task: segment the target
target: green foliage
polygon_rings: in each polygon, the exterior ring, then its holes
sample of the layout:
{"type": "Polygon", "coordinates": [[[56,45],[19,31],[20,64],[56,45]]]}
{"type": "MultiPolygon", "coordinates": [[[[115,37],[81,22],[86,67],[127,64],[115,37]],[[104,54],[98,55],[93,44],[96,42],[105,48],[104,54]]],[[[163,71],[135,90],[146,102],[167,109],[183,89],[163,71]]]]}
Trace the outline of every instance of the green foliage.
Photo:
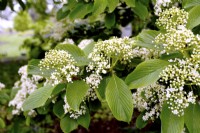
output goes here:
{"type": "Polygon", "coordinates": [[[129,86],[130,89],[139,88],[144,87],[150,85],[154,83],[159,79],[159,75],[166,66],[169,65],[169,62],[167,61],[156,59],[152,59],[154,60],[148,60],[141,63],[136,67],[136,69],[127,76],[125,81],[129,86]]]}
{"type": "Polygon", "coordinates": [[[14,21],[14,26],[15,30],[20,31],[25,31],[31,28],[32,22],[32,21],[29,15],[26,11],[22,11],[24,12],[19,12],[17,16],[15,16],[14,21]]]}
{"type": "Polygon", "coordinates": [[[119,0],[107,0],[109,11],[110,13],[114,11],[117,6],[119,2],[119,0]]]}
{"type": "Polygon", "coordinates": [[[105,26],[108,28],[110,28],[114,26],[115,24],[115,14],[113,13],[109,14],[106,14],[105,19],[105,26]]]}
{"type": "Polygon", "coordinates": [[[143,30],[136,38],[136,43],[134,43],[138,46],[144,47],[152,49],[155,49],[155,44],[153,42],[155,38],[160,32],[159,31],[151,30],[143,30]]]}
{"type": "Polygon", "coordinates": [[[140,2],[141,1],[136,1],[135,5],[136,3],[136,5],[133,9],[134,13],[138,15],[140,18],[140,19],[144,20],[147,19],[148,15],[149,15],[147,7],[140,2]]]}
{"type": "Polygon", "coordinates": [[[133,104],[131,92],[128,88],[128,87],[123,80],[119,78],[115,75],[113,75],[110,79],[106,88],[106,101],[107,101],[110,108],[112,112],[116,119],[121,121],[130,122],[132,117],[133,111],[133,104]]]}
{"type": "Polygon", "coordinates": [[[53,90],[53,87],[51,85],[47,85],[47,86],[40,88],[32,93],[26,100],[23,104],[23,110],[26,111],[36,108],[40,107],[44,105],[45,105],[46,102],[50,96],[53,90]]]}
{"type": "Polygon", "coordinates": [[[162,110],[161,115],[160,115],[162,127],[160,128],[162,128],[161,131],[163,133],[182,133],[182,132],[184,128],[184,116],[177,116],[172,113],[170,109],[169,109],[167,104],[164,104],[162,110]]]}
{"type": "Polygon", "coordinates": [[[73,83],[69,83],[67,86],[66,93],[68,103],[73,110],[79,110],[80,105],[83,100],[83,99],[87,92],[89,88],[89,84],[88,86],[84,81],[74,81],[73,83]]]}
{"type": "Polygon", "coordinates": [[[136,127],[140,129],[144,128],[148,123],[148,122],[143,120],[142,117],[144,114],[145,113],[141,113],[137,118],[136,121],[136,127]]]}
{"type": "Polygon", "coordinates": [[[84,18],[85,16],[86,15],[91,12],[92,12],[92,8],[93,9],[91,4],[88,4],[78,3],[74,9],[69,13],[69,17],[72,21],[73,20],[77,18],[84,18]]]}
{"type": "Polygon", "coordinates": [[[200,14],[199,16],[200,9],[200,5],[196,6],[194,6],[189,12],[189,17],[187,26],[189,29],[193,29],[195,27],[200,24],[200,14]]]}
{"type": "Polygon", "coordinates": [[[65,101],[61,100],[57,102],[56,102],[54,106],[53,107],[53,111],[56,116],[61,119],[63,116],[64,118],[64,109],[63,108],[64,102],[65,101]]]}
{"type": "Polygon", "coordinates": [[[184,0],[183,3],[183,7],[185,8],[189,8],[193,6],[196,6],[200,4],[200,0],[184,0]]]}
{"type": "Polygon", "coordinates": [[[189,107],[186,108],[185,111],[184,119],[186,126],[188,129],[190,133],[198,133],[200,131],[200,127],[199,122],[200,124],[200,118],[199,114],[200,110],[200,106],[197,102],[196,104],[190,104],[189,107]]]}
{"type": "Polygon", "coordinates": [[[60,122],[60,124],[61,128],[64,133],[68,133],[74,130],[78,127],[78,124],[76,120],[75,119],[71,119],[68,114],[67,116],[63,117],[60,122]]]}

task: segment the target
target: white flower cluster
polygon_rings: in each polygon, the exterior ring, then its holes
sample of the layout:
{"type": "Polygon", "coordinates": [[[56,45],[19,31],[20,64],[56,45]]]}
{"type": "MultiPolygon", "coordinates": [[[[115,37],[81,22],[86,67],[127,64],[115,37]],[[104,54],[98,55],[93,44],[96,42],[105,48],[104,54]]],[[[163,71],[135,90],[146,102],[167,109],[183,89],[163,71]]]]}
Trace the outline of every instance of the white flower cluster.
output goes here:
{"type": "Polygon", "coordinates": [[[90,87],[86,95],[86,98],[91,98],[89,99],[93,100],[97,99],[97,95],[96,94],[95,89],[99,87],[98,86],[100,83],[102,79],[102,76],[95,74],[91,74],[88,78],[87,76],[85,80],[88,85],[90,85],[90,87]]]}
{"type": "Polygon", "coordinates": [[[170,108],[174,114],[180,116],[184,114],[184,109],[189,106],[189,102],[190,103],[194,104],[196,100],[195,101],[196,97],[193,93],[193,91],[190,91],[189,93],[184,90],[184,86],[189,85],[196,85],[200,86],[200,80],[199,65],[198,63],[192,62],[191,58],[186,58],[188,59],[180,59],[170,60],[170,62],[173,62],[177,64],[175,64],[167,66],[160,75],[160,81],[168,85],[168,87],[166,90],[166,100],[170,108]]]}
{"type": "Polygon", "coordinates": [[[199,64],[194,62],[189,58],[185,59],[180,59],[170,60],[170,62],[173,62],[177,64],[170,65],[165,68],[160,75],[161,79],[159,80],[162,82],[166,82],[164,83],[169,84],[169,87],[174,88],[179,88],[184,86],[185,85],[200,85],[200,74],[198,70],[199,70],[199,64]]]}
{"type": "Polygon", "coordinates": [[[1,90],[6,87],[5,86],[4,84],[0,82],[0,90],[1,90]]]}
{"type": "Polygon", "coordinates": [[[144,60],[149,60],[150,59],[159,57],[159,55],[158,51],[152,50],[153,49],[149,49],[142,47],[135,47],[133,50],[134,55],[133,53],[132,57],[134,58],[138,57],[144,60]]]}
{"type": "Polygon", "coordinates": [[[63,50],[50,50],[50,51],[45,53],[45,58],[41,60],[39,65],[42,72],[43,69],[52,69],[53,72],[51,72],[50,83],[51,81],[53,86],[54,86],[58,84],[66,81],[68,82],[72,82],[72,78],[78,74],[79,70],[79,68],[75,66],[75,62],[76,63],[72,56],[67,52],[63,50]]]}
{"type": "Polygon", "coordinates": [[[166,10],[159,14],[159,18],[157,19],[156,23],[158,26],[163,28],[164,29],[168,30],[173,29],[177,29],[178,26],[183,25],[181,26],[186,26],[188,19],[188,12],[187,12],[182,9],[180,9],[176,7],[171,7],[173,8],[167,9],[166,10]]]}
{"type": "Polygon", "coordinates": [[[97,42],[93,50],[89,55],[88,58],[92,60],[88,66],[87,69],[87,71],[92,71],[94,70],[96,74],[100,74],[101,73],[106,74],[112,66],[112,67],[119,61],[124,64],[130,62],[133,57],[133,45],[134,41],[133,40],[126,37],[124,38],[113,38],[108,40],[102,41],[97,42]]]}
{"type": "MultiPolygon", "coordinates": [[[[44,78],[43,77],[35,75],[34,75],[31,77],[28,76],[27,70],[27,66],[22,66],[19,70],[18,72],[21,76],[20,81],[18,81],[16,82],[14,87],[12,88],[15,89],[20,89],[17,92],[17,93],[14,98],[14,99],[9,102],[9,106],[13,106],[14,108],[12,112],[13,115],[19,115],[23,110],[22,106],[26,98],[37,89],[37,85],[38,85],[40,80],[44,78]]],[[[28,115],[33,116],[37,115],[35,114],[37,113],[33,110],[30,110],[28,113],[28,115]]]]}
{"type": "Polygon", "coordinates": [[[177,6],[179,1],[181,0],[156,0],[155,7],[154,5],[155,15],[159,16],[160,13],[165,9],[173,6],[177,6]]]}
{"type": "Polygon", "coordinates": [[[67,99],[65,95],[64,100],[65,104],[63,105],[64,111],[65,114],[69,113],[70,117],[71,118],[76,119],[80,116],[86,114],[86,109],[85,105],[80,105],[80,107],[78,111],[73,110],[69,105],[67,101],[67,99]]]}
{"type": "MultiPolygon", "coordinates": [[[[192,31],[187,29],[184,26],[180,25],[175,29],[171,28],[171,29],[166,32],[168,33],[160,33],[157,37],[156,35],[155,42],[156,44],[162,44],[164,48],[164,49],[167,53],[177,51],[181,51],[181,52],[190,47],[196,45],[200,44],[200,42],[197,37],[197,35],[194,35],[192,31]]],[[[155,46],[158,47],[157,45],[155,46]]]]}
{"type": "Polygon", "coordinates": [[[167,88],[166,91],[166,98],[167,104],[170,106],[167,108],[171,109],[172,113],[176,115],[180,116],[184,115],[184,109],[188,107],[190,103],[195,104],[196,100],[196,95],[195,97],[192,91],[191,91],[187,94],[183,89],[183,87],[179,87],[181,88],[167,88]]]}
{"type": "Polygon", "coordinates": [[[143,118],[144,121],[150,120],[149,119],[154,121],[155,119],[159,117],[163,102],[164,102],[165,98],[165,86],[160,85],[157,83],[143,88],[139,88],[138,87],[137,92],[133,93],[133,97],[134,107],[138,109],[141,112],[145,111],[145,113],[142,118],[143,118]]]}

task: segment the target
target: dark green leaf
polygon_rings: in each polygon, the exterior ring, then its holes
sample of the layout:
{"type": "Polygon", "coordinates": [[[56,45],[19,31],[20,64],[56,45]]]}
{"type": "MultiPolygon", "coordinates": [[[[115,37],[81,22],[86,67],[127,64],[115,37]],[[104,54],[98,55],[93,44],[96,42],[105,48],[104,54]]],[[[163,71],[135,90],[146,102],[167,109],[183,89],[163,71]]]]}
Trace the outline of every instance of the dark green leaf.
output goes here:
{"type": "Polygon", "coordinates": [[[103,13],[107,5],[107,0],[94,0],[93,12],[92,12],[94,16],[98,16],[99,14],[103,13]]]}
{"type": "Polygon", "coordinates": [[[62,83],[64,84],[59,84],[55,87],[54,88],[52,92],[52,95],[56,95],[62,91],[66,86],[66,84],[62,83]]]}
{"type": "Polygon", "coordinates": [[[114,26],[115,24],[115,14],[113,13],[107,13],[105,17],[105,26],[108,28],[110,28],[114,26]]]}
{"type": "Polygon", "coordinates": [[[88,89],[89,89],[89,85],[87,84],[83,81],[73,81],[73,83],[69,83],[67,86],[66,93],[67,101],[70,107],[75,110],[79,110],[79,107],[81,103],[83,100],[83,99],[87,93],[88,89]]]}
{"type": "Polygon", "coordinates": [[[142,116],[145,114],[142,113],[137,117],[136,122],[136,127],[140,129],[144,128],[147,124],[148,122],[149,121],[144,121],[142,118],[142,116]]]}
{"type": "Polygon", "coordinates": [[[43,106],[50,96],[52,92],[54,87],[53,87],[49,85],[48,85],[44,87],[42,87],[36,90],[32,93],[30,95],[25,101],[23,104],[23,106],[22,106],[24,111],[26,111],[36,108],[43,106]]]}
{"type": "Polygon", "coordinates": [[[65,101],[61,100],[57,102],[56,102],[53,107],[53,111],[56,116],[61,119],[64,115],[64,107],[63,109],[64,102],[65,101]]]}
{"type": "Polygon", "coordinates": [[[61,128],[64,133],[68,133],[76,129],[78,126],[77,120],[70,118],[69,115],[67,115],[61,119],[60,124],[61,128]]]}
{"type": "Polygon", "coordinates": [[[128,6],[133,7],[138,6],[136,4],[136,0],[124,0],[128,6]]]}
{"type": "Polygon", "coordinates": [[[116,119],[121,121],[130,122],[132,118],[133,108],[133,103],[131,91],[128,88],[128,87],[123,80],[114,75],[113,75],[108,84],[106,90],[106,100],[113,114],[116,119]]]}
{"type": "Polygon", "coordinates": [[[56,16],[57,20],[60,20],[66,17],[68,16],[66,15],[68,15],[70,11],[69,10],[63,11],[62,7],[61,10],[60,8],[57,12],[57,15],[56,16]]]}
{"type": "Polygon", "coordinates": [[[145,20],[148,16],[149,15],[147,7],[140,2],[141,1],[136,1],[136,3],[134,4],[136,4],[134,8],[133,9],[134,13],[137,14],[140,19],[145,20]]]}
{"type": "Polygon", "coordinates": [[[89,111],[88,109],[85,115],[81,115],[77,120],[78,124],[82,126],[87,129],[89,128],[90,122],[90,116],[89,111]]]}
{"type": "Polygon", "coordinates": [[[195,27],[200,24],[200,13],[199,15],[200,11],[200,5],[193,7],[189,12],[189,17],[188,21],[187,26],[189,29],[193,29],[195,27]]]}
{"type": "Polygon", "coordinates": [[[125,80],[126,84],[128,84],[130,89],[139,88],[147,86],[152,84],[156,82],[159,78],[159,74],[164,70],[166,66],[170,64],[168,61],[161,60],[157,59],[152,59],[154,60],[148,60],[141,63],[136,67],[136,69],[127,76],[125,80]]]}
{"type": "Polygon", "coordinates": [[[107,0],[108,4],[109,11],[110,13],[113,12],[119,3],[119,0],[107,0]]]}
{"type": "Polygon", "coordinates": [[[182,116],[179,117],[179,116],[174,115],[168,107],[169,106],[165,103],[163,106],[162,111],[160,116],[161,120],[161,129],[162,133],[182,133],[182,132],[184,128],[184,117],[182,116]]]}
{"type": "Polygon", "coordinates": [[[74,9],[69,13],[69,18],[72,20],[80,18],[80,19],[85,17],[85,15],[86,15],[91,12],[92,12],[93,7],[91,3],[87,4],[82,3],[78,3],[74,9]]]}
{"type": "Polygon", "coordinates": [[[200,114],[199,116],[200,110],[200,106],[197,102],[196,104],[190,104],[189,107],[188,106],[185,110],[184,117],[185,123],[190,133],[199,133],[200,129],[200,123],[199,125],[200,121],[200,114]]]}

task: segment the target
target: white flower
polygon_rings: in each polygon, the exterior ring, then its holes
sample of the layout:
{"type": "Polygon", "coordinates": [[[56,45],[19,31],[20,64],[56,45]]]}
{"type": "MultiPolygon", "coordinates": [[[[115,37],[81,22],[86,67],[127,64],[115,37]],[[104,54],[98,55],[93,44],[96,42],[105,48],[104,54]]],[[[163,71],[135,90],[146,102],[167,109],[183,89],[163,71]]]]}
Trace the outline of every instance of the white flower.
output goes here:
{"type": "Polygon", "coordinates": [[[0,82],[0,90],[1,90],[6,87],[5,86],[4,84],[0,82]]]}

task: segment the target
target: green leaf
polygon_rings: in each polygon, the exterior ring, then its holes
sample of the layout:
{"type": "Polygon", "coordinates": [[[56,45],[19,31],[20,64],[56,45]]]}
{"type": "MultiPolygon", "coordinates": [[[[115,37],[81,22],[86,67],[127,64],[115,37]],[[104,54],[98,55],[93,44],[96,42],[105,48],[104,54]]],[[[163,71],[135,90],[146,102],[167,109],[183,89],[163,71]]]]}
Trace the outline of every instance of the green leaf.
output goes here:
{"type": "Polygon", "coordinates": [[[76,62],[76,64],[74,65],[79,66],[83,66],[88,65],[91,60],[89,59],[85,56],[81,56],[77,57],[74,57],[74,58],[76,62]]]}
{"type": "Polygon", "coordinates": [[[107,0],[94,0],[93,13],[94,16],[97,16],[103,12],[104,12],[105,9],[107,5],[107,0]]]}
{"type": "Polygon", "coordinates": [[[67,5],[62,6],[64,7],[64,10],[71,10],[76,7],[78,3],[81,3],[79,1],[73,0],[66,0],[68,1],[67,5]]]}
{"type": "Polygon", "coordinates": [[[45,71],[45,69],[41,71],[39,66],[38,66],[40,62],[40,60],[38,59],[33,59],[29,61],[28,64],[28,68],[27,66],[28,71],[27,69],[28,74],[35,75],[39,75],[45,77],[50,77],[51,76],[51,72],[55,71],[52,69],[47,70],[47,68],[45,71]]]}
{"type": "Polygon", "coordinates": [[[162,111],[160,116],[161,120],[161,132],[164,133],[182,133],[182,132],[184,128],[184,117],[182,116],[179,117],[179,116],[174,115],[168,107],[169,106],[165,103],[163,106],[162,111]]]}
{"type": "Polygon", "coordinates": [[[88,65],[90,61],[85,55],[84,51],[79,48],[78,46],[69,44],[61,44],[57,45],[55,49],[64,50],[68,52],[68,53],[72,55],[76,62],[77,67],[78,66],[81,66],[88,65]]]}
{"type": "Polygon", "coordinates": [[[5,123],[3,119],[1,117],[0,119],[0,128],[5,128],[5,123]]]}
{"type": "Polygon", "coordinates": [[[147,7],[140,2],[141,1],[136,1],[136,3],[134,4],[136,4],[134,8],[133,9],[134,13],[137,14],[140,19],[145,20],[148,16],[149,15],[147,7]]]}
{"type": "Polygon", "coordinates": [[[133,7],[138,6],[136,4],[136,0],[124,0],[128,6],[133,7]]]}
{"type": "Polygon", "coordinates": [[[23,104],[23,111],[26,111],[36,108],[43,106],[50,96],[52,92],[54,87],[53,87],[49,85],[46,85],[48,86],[42,87],[36,90],[28,96],[28,97],[23,104]]]}
{"type": "Polygon", "coordinates": [[[184,8],[188,8],[194,6],[200,5],[200,0],[184,0],[183,5],[184,8]]]}
{"type": "Polygon", "coordinates": [[[114,75],[113,75],[110,80],[107,86],[106,91],[106,101],[107,101],[110,108],[113,114],[116,119],[121,121],[130,122],[132,117],[133,111],[133,103],[131,91],[128,88],[128,87],[123,80],[114,75]]]}
{"type": "Polygon", "coordinates": [[[59,84],[55,86],[52,92],[52,95],[56,95],[62,91],[66,86],[66,84],[64,83],[60,84],[59,84]]]}
{"type": "Polygon", "coordinates": [[[60,50],[65,50],[66,51],[74,57],[83,56],[85,56],[84,52],[77,46],[76,45],[68,44],[58,44],[55,48],[55,49],[60,50]]]}
{"type": "Polygon", "coordinates": [[[109,13],[113,12],[119,3],[119,0],[107,0],[108,3],[109,13]]]}
{"type": "Polygon", "coordinates": [[[105,26],[108,28],[110,28],[114,26],[115,24],[115,14],[113,13],[108,13],[107,15],[106,13],[105,20],[105,26]]]}
{"type": "Polygon", "coordinates": [[[200,24],[200,13],[199,15],[200,11],[200,5],[193,7],[189,12],[189,17],[188,21],[187,26],[189,29],[192,29],[200,24]]]}
{"type": "Polygon", "coordinates": [[[200,129],[200,123],[199,125],[200,121],[200,114],[199,116],[200,110],[200,106],[197,102],[196,104],[190,104],[189,107],[188,106],[185,110],[184,117],[185,123],[190,133],[199,133],[200,129]]]}
{"type": "Polygon", "coordinates": [[[103,81],[102,79],[98,87],[98,88],[95,89],[97,95],[99,100],[100,100],[104,101],[105,99],[105,93],[107,85],[109,81],[110,77],[106,77],[108,78],[103,78],[103,81]]]}
{"type": "Polygon", "coordinates": [[[86,15],[91,12],[92,12],[93,8],[92,4],[91,3],[87,4],[82,3],[78,3],[74,9],[69,13],[69,17],[71,21],[72,20],[79,18],[81,19],[85,17],[85,15],[86,15]]]}
{"type": "Polygon", "coordinates": [[[159,75],[167,65],[171,64],[167,61],[156,59],[151,59],[153,60],[148,60],[141,63],[135,68],[133,72],[132,72],[127,76],[125,80],[126,84],[128,84],[130,89],[139,88],[144,87],[150,85],[154,83],[159,79],[159,75]]]}
{"type": "Polygon", "coordinates": [[[66,93],[67,101],[70,107],[75,110],[79,110],[79,107],[81,103],[83,100],[83,99],[87,93],[88,89],[89,89],[89,85],[87,84],[83,81],[73,81],[73,83],[69,83],[67,86],[66,93]]]}
{"type": "Polygon", "coordinates": [[[88,56],[92,51],[95,45],[94,41],[93,43],[88,44],[83,50],[86,56],[88,56]]]}
{"type": "Polygon", "coordinates": [[[70,11],[69,10],[63,11],[62,7],[61,9],[58,10],[56,15],[56,19],[59,20],[63,19],[64,18],[68,16],[66,15],[68,15],[70,11]]]}
{"type": "Polygon", "coordinates": [[[160,33],[159,31],[151,30],[144,30],[137,36],[136,41],[136,43],[134,43],[138,46],[144,47],[152,49],[155,49],[155,46],[153,42],[154,41],[156,36],[160,33]]]}
{"type": "Polygon", "coordinates": [[[142,119],[142,115],[143,117],[144,113],[142,113],[137,117],[136,122],[136,127],[140,129],[144,128],[147,124],[148,122],[149,121],[145,121],[142,119]]]}
{"type": "Polygon", "coordinates": [[[69,115],[66,115],[66,116],[62,118],[60,122],[60,126],[62,130],[64,133],[68,133],[76,129],[78,126],[77,120],[70,118],[69,115]]]}
{"type": "Polygon", "coordinates": [[[85,115],[80,115],[82,116],[78,117],[77,121],[79,125],[83,126],[84,128],[88,129],[90,124],[90,117],[89,110],[87,110],[85,115]]]}
{"type": "Polygon", "coordinates": [[[57,102],[56,102],[53,107],[53,111],[56,116],[61,119],[64,115],[64,107],[63,109],[64,102],[65,101],[61,100],[57,102]]]}

